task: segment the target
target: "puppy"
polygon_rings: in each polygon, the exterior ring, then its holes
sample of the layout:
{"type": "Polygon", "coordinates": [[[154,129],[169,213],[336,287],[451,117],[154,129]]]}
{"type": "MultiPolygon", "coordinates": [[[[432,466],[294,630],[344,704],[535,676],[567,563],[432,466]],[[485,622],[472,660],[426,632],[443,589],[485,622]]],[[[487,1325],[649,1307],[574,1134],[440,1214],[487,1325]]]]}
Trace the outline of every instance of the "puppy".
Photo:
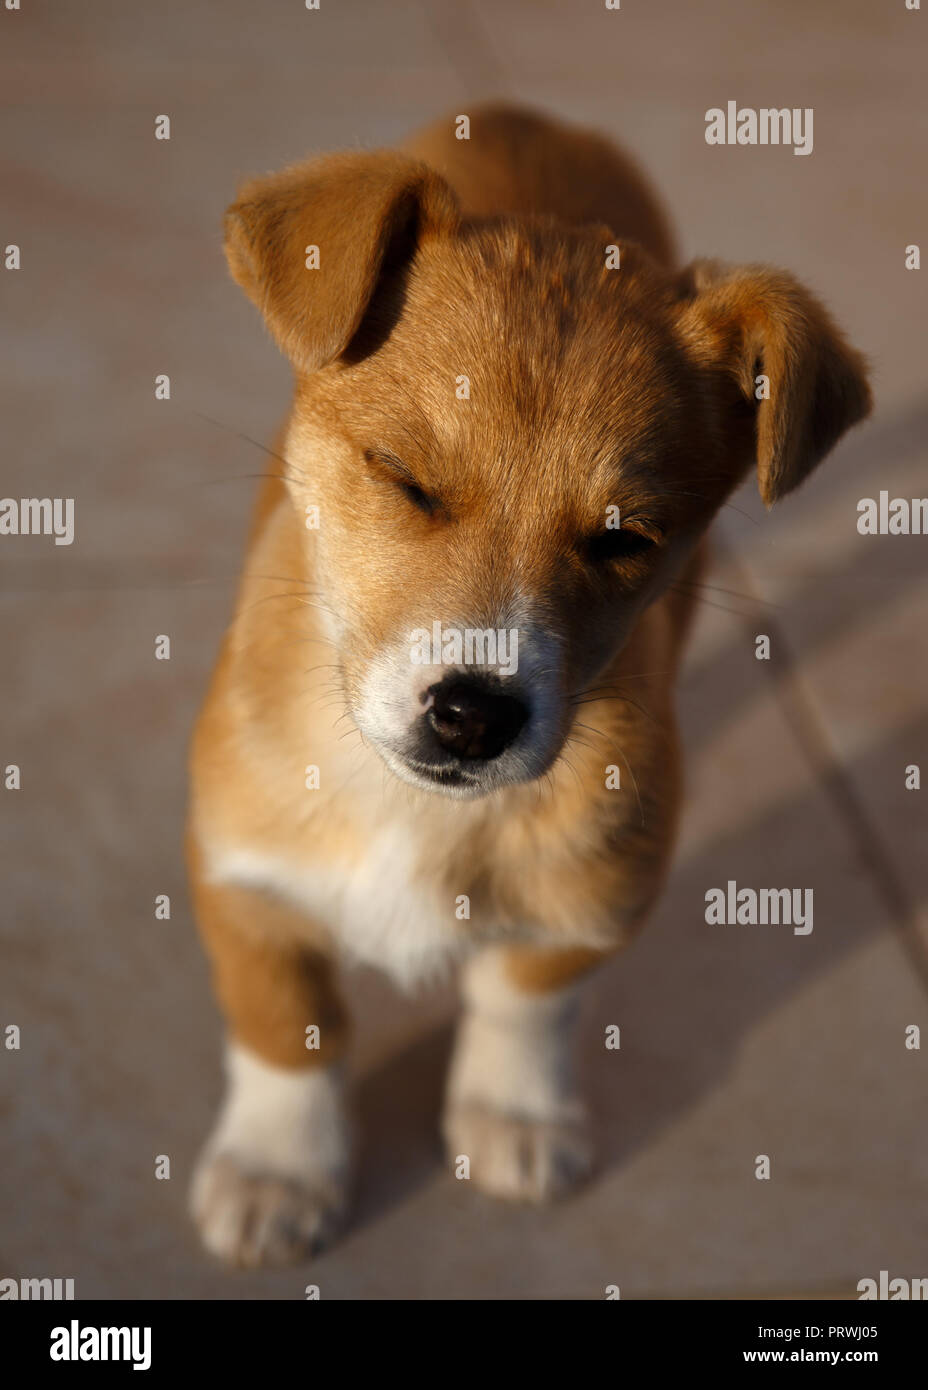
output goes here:
{"type": "Polygon", "coordinates": [[[329,155],[247,184],[225,218],[228,265],[295,369],[294,403],[257,508],[239,601],[194,737],[188,849],[196,912],[228,1030],[226,1100],[193,1179],[191,1206],[206,1247],[236,1264],[295,1260],[325,1244],[345,1214],[354,1147],[343,1070],[349,1028],[334,976],[337,960],[367,961],[409,986],[461,963],[463,1004],[442,1122],[450,1162],[466,1155],[474,1185],[501,1197],[539,1202],[562,1195],[589,1174],[593,1153],[571,1058],[579,989],[586,973],[634,937],[654,904],[669,864],[681,792],[672,692],[709,521],[752,465],[768,506],[797,486],[871,405],[864,365],[811,294],[783,271],[700,262],[677,269],[666,218],[636,166],[607,140],[519,110],[494,106],[472,114],[468,140],[447,120],[399,150],[329,155]]]}

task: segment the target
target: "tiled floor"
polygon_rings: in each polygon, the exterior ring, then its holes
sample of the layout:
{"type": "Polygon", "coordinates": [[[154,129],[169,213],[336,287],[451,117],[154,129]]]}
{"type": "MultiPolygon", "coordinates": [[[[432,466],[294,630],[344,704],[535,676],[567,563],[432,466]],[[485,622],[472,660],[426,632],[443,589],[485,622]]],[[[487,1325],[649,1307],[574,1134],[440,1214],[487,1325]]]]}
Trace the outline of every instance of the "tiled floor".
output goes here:
{"type": "Polygon", "coordinates": [[[2,13],[3,241],[23,246],[23,270],[2,275],[4,495],[74,495],[79,526],[73,547],[7,540],[0,558],[3,762],[23,766],[23,790],[0,794],[3,834],[0,1026],[20,1025],[22,1050],[0,1052],[0,1274],[75,1276],[79,1297],[299,1297],[310,1276],[328,1298],[600,1297],[615,1282],[626,1297],[852,1295],[862,1276],[926,1274],[928,1093],[924,1052],[904,1048],[906,1026],[928,1027],[927,792],[904,789],[906,764],[928,766],[926,538],[858,536],[855,504],[865,495],[925,495],[924,277],[903,269],[903,248],[925,234],[925,17],[896,3],[627,3],[618,11],[551,0],[383,4],[165,0],[155,6],[64,0],[2,13]],[[586,1072],[602,1119],[603,1173],[577,1200],[544,1214],[498,1207],[458,1185],[441,1169],[434,1124],[454,1002],[444,994],[403,1005],[372,975],[353,979],[360,1023],[356,1060],[367,1143],[358,1220],[342,1243],[308,1270],[229,1275],[200,1254],[183,1211],[188,1170],[218,1095],[219,1031],[189,913],[181,859],[185,741],[229,606],[260,452],[238,434],[267,439],[285,407],[289,375],[220,263],[219,221],[238,177],[328,146],[387,143],[414,123],[491,94],[515,97],[612,131],[640,154],[673,208],[685,252],[783,263],[821,292],[874,365],[879,409],[797,496],[767,517],[750,486],[722,513],[717,561],[682,690],[691,790],[677,868],[657,916],[637,946],[600,977],[587,1004],[586,1072]],[[814,887],[815,929],[810,937],[704,925],[703,893],[728,880],[814,887]],[[815,154],[705,146],[703,112],[732,98],[748,104],[815,106],[815,154]],[[600,1048],[602,1022],[622,1025],[621,1053],[600,1048]],[[155,373],[171,373],[172,402],[152,400],[155,373]],[[173,660],[153,661],[155,634],[172,634],[173,660]],[[172,920],[153,920],[154,894],[171,894],[172,920]],[[172,1181],[154,1181],[154,1155],[171,1155],[172,1181]],[[756,633],[772,636],[772,661],[754,660],[756,633]],[[172,141],[154,141],[153,119],[171,114],[172,141]],[[757,1153],[772,1158],[771,1182],[754,1180],[757,1153]]]}

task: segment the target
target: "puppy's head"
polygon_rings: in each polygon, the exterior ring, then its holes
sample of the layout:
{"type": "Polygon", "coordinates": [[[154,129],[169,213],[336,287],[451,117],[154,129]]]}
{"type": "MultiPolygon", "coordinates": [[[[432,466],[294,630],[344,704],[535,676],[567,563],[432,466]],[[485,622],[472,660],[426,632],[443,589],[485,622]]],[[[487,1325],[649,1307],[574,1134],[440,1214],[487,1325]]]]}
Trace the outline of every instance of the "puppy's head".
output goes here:
{"type": "Polygon", "coordinates": [[[607,227],[566,228],[550,219],[462,222],[450,187],[426,166],[396,153],[335,155],[250,184],[227,214],[226,247],[232,274],[259,308],[296,371],[296,400],[285,451],[296,508],[320,507],[318,532],[307,531],[308,562],[328,613],[347,700],[357,725],[394,771],[417,785],[457,795],[478,795],[541,775],[557,758],[571,727],[576,699],[618,655],[641,611],[670,584],[720,505],[755,459],[762,498],[769,505],[798,485],[870,405],[864,367],[818,302],[786,273],[699,262],[680,274],[661,268],[634,244],[619,244],[607,227]]]}

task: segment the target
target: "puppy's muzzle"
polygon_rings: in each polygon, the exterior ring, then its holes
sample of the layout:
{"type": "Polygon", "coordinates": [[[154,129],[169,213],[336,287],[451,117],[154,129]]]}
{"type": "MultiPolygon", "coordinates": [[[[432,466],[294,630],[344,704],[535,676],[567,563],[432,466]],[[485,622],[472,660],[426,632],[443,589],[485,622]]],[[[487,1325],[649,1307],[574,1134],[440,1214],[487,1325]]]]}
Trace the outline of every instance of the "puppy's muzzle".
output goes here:
{"type": "Polygon", "coordinates": [[[529,710],[522,700],[496,690],[483,679],[454,672],[438,683],[429,687],[426,693],[427,706],[424,718],[434,740],[442,751],[465,760],[490,760],[497,757],[514,742],[529,719],[529,710]]]}

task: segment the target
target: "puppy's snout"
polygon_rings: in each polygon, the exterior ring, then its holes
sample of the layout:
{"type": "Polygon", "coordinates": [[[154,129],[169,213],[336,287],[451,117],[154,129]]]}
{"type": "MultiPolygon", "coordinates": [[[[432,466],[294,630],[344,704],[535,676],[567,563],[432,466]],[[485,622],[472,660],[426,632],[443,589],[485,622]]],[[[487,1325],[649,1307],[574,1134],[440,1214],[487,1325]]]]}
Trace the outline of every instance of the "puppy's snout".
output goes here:
{"type": "Polygon", "coordinates": [[[495,691],[479,679],[455,674],[428,688],[429,706],[424,716],[440,746],[461,759],[494,759],[513,742],[529,718],[529,709],[519,698],[495,691]]]}

